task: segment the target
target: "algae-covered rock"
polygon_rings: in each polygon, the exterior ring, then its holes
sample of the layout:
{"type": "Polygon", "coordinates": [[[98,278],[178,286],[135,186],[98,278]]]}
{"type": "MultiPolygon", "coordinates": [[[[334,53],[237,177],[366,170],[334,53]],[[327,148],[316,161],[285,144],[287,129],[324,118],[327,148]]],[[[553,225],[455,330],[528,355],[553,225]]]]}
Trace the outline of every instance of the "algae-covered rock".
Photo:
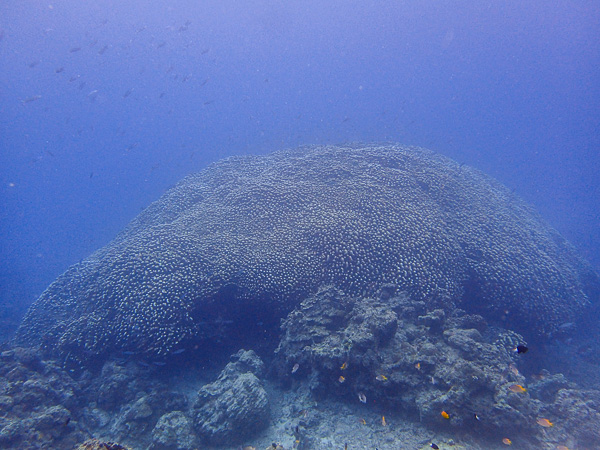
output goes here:
{"type": "Polygon", "coordinates": [[[196,435],[193,429],[193,424],[183,411],[173,411],[162,416],[158,421],[152,432],[152,436],[153,440],[151,448],[155,450],[190,450],[199,448],[196,435]]]}
{"type": "Polygon", "coordinates": [[[203,441],[213,444],[223,445],[227,443],[238,442],[267,426],[270,419],[270,408],[267,394],[261,382],[253,372],[255,370],[262,371],[262,363],[258,364],[259,358],[251,351],[246,352],[241,351],[232,357],[233,361],[229,363],[220,374],[217,380],[202,387],[198,393],[198,397],[194,406],[194,423],[199,436],[203,441]]]}

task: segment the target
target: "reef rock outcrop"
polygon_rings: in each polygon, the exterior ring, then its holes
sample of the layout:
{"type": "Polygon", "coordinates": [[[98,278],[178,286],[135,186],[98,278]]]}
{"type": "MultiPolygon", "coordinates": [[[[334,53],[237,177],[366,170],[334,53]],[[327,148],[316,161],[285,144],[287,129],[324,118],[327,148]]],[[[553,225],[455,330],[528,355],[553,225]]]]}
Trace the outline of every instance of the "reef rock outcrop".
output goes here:
{"type": "Polygon", "coordinates": [[[211,444],[222,445],[240,440],[257,431],[267,426],[270,420],[270,409],[267,394],[257,376],[264,370],[262,360],[252,351],[241,350],[236,354],[232,356],[232,362],[228,363],[215,382],[205,385],[199,390],[197,400],[194,406],[196,428],[201,439],[211,444]]]}
{"type": "Polygon", "coordinates": [[[144,211],[108,245],[72,267],[51,284],[30,309],[18,331],[17,342],[52,348],[79,360],[120,350],[165,356],[190,342],[214,337],[224,325],[246,323],[249,317],[273,316],[273,324],[322,285],[331,284],[350,294],[368,294],[384,283],[394,283],[416,300],[440,309],[457,306],[492,320],[504,320],[506,327],[545,335],[559,330],[566,323],[574,323],[596,305],[600,283],[598,277],[563,238],[511,191],[482,173],[427,150],[387,145],[303,148],[261,156],[232,157],[216,163],[201,172],[185,178],[144,211]]]}

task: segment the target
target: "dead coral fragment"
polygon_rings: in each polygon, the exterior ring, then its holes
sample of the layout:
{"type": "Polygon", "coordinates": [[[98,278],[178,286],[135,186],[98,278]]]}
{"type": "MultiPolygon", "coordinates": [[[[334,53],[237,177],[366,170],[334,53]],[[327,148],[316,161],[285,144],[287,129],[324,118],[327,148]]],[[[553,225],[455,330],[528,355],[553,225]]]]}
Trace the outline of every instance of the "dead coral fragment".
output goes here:
{"type": "Polygon", "coordinates": [[[131,448],[117,443],[101,441],[97,439],[90,439],[77,446],[76,450],[132,450],[131,448]]]}

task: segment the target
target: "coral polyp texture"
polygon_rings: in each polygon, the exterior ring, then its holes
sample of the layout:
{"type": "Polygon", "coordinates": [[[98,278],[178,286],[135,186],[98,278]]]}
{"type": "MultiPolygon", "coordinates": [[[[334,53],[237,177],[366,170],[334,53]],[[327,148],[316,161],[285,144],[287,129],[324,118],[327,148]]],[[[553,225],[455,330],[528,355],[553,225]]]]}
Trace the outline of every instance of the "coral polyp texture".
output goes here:
{"type": "Polygon", "coordinates": [[[230,157],[182,180],[138,216],[112,242],[58,277],[31,307],[17,333],[17,342],[40,345],[82,358],[123,350],[152,355],[167,355],[194,339],[209,338],[217,332],[216,324],[241,321],[249,311],[282,317],[322,285],[334,285],[352,295],[366,295],[391,282],[415,301],[424,301],[431,309],[460,307],[493,320],[504,320],[507,327],[545,336],[579,320],[596,302],[600,284],[597,275],[556,231],[546,224],[534,210],[504,186],[479,171],[427,150],[391,145],[307,147],[260,156],[230,157]]]}

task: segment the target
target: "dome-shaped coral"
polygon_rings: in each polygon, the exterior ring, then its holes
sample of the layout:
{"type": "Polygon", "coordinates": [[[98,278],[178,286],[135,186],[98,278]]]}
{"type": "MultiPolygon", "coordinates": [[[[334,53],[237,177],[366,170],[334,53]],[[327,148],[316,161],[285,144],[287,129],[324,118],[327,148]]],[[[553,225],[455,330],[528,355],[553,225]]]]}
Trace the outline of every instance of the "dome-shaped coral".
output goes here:
{"type": "Polygon", "coordinates": [[[183,179],[137,217],[113,241],[61,275],[32,306],[18,331],[17,341],[47,345],[86,359],[86,355],[107,353],[119,349],[164,356],[192,337],[210,337],[218,321],[222,324],[250,311],[281,317],[319,286],[330,283],[356,295],[391,282],[415,299],[437,307],[457,305],[493,319],[503,315],[510,326],[547,335],[565,322],[575,322],[596,299],[590,297],[599,287],[598,277],[575,253],[571,246],[516,195],[481,172],[424,149],[388,146],[302,148],[263,156],[231,157],[183,179]]]}

